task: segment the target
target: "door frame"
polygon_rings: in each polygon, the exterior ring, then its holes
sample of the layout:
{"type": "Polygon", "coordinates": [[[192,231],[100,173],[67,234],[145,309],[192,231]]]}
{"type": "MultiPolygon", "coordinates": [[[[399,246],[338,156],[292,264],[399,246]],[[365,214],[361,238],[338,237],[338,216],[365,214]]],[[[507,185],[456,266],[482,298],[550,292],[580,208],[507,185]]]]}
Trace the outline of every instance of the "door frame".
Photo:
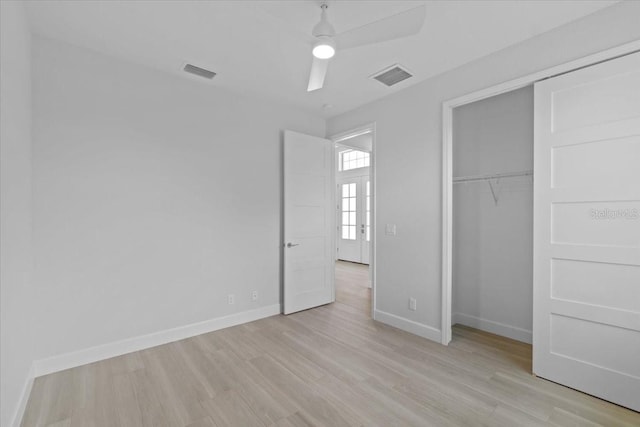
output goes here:
{"type": "MultiPolygon", "coordinates": [[[[376,123],[372,122],[367,124],[353,128],[351,130],[335,134],[328,137],[334,144],[339,144],[343,141],[366,133],[371,132],[372,136],[372,146],[370,156],[370,169],[369,174],[370,184],[371,210],[370,261],[369,265],[371,285],[371,317],[375,320],[376,304],[376,224],[376,213],[377,209],[376,186],[376,123]]],[[[334,166],[334,173],[337,168],[337,162],[334,166]]]]}
{"type": "Polygon", "coordinates": [[[453,109],[458,107],[528,86],[538,81],[546,79],[605,61],[640,51],[640,40],[618,46],[518,78],[442,102],[442,240],[441,327],[441,343],[446,346],[451,341],[452,333],[451,323],[452,309],[452,298],[453,224],[452,218],[453,212],[453,190],[452,186],[453,174],[453,158],[452,154],[453,140],[453,109]]]}

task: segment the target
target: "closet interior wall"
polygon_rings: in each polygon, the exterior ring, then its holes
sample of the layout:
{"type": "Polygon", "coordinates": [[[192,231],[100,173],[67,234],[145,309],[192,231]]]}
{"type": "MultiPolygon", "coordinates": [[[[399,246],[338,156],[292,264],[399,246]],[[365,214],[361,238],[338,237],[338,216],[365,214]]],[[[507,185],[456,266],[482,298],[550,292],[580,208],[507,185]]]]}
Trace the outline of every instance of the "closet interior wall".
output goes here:
{"type": "Polygon", "coordinates": [[[456,108],[453,113],[453,255],[452,324],[462,324],[530,343],[532,326],[532,301],[533,189],[531,171],[533,167],[533,85],[456,108]],[[474,179],[478,176],[512,174],[516,176],[474,179]],[[464,177],[462,182],[456,182],[456,177],[464,177]]]}

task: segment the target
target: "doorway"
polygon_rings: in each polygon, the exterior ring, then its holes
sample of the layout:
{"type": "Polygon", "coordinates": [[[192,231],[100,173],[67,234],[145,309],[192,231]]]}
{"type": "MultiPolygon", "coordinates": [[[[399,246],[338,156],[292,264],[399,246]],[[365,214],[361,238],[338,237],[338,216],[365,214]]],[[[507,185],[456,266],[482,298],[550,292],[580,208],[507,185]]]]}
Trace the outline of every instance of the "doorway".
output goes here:
{"type": "MultiPolygon", "coordinates": [[[[337,259],[347,261],[368,265],[370,260],[370,235],[371,199],[369,165],[356,169],[337,172],[337,207],[338,211],[337,232],[337,259]]],[[[338,158],[342,159],[352,155],[365,155],[368,162],[370,153],[344,147],[338,147],[338,158]]],[[[339,160],[338,165],[347,163],[339,160]]]]}
{"type": "Polygon", "coordinates": [[[335,147],[336,196],[335,201],[336,212],[335,249],[336,268],[335,272],[336,282],[336,301],[364,310],[372,316],[373,299],[374,221],[374,126],[370,125],[332,137],[335,147]]]}
{"type": "Polygon", "coordinates": [[[453,116],[453,211],[452,325],[459,324],[531,344],[532,340],[533,274],[533,188],[532,171],[533,167],[534,113],[533,84],[523,88],[454,108],[453,116]]]}
{"type": "MultiPolygon", "coordinates": [[[[340,301],[343,295],[360,301],[356,305],[364,310],[366,316],[373,318],[375,309],[375,125],[371,124],[361,128],[335,135],[330,139],[307,135],[288,130],[284,131],[283,170],[283,313],[288,314],[340,301]],[[339,261],[337,254],[337,237],[344,227],[346,237],[367,241],[359,247],[360,262],[339,261]],[[338,168],[337,163],[338,153],[347,151],[352,154],[339,157],[343,163],[340,168],[344,178],[361,178],[345,187],[345,228],[342,223],[342,192],[338,193],[336,179],[338,168]],[[365,164],[369,171],[368,180],[363,181],[365,164]],[[358,198],[358,183],[361,188],[360,192],[367,197],[358,198]],[[345,285],[344,293],[335,287],[345,285]]],[[[342,309],[352,311],[354,304],[347,304],[353,306],[336,305],[342,309]]]]}

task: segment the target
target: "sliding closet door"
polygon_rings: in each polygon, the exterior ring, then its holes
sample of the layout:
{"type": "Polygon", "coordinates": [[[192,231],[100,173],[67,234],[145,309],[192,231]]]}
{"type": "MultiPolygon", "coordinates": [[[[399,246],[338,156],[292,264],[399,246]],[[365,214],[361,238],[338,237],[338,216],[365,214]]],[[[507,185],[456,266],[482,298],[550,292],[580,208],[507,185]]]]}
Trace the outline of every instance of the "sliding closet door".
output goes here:
{"type": "Polygon", "coordinates": [[[633,409],[640,410],[640,54],[636,53],[538,83],[535,87],[534,200],[534,306],[533,371],[537,375],[633,409]]]}

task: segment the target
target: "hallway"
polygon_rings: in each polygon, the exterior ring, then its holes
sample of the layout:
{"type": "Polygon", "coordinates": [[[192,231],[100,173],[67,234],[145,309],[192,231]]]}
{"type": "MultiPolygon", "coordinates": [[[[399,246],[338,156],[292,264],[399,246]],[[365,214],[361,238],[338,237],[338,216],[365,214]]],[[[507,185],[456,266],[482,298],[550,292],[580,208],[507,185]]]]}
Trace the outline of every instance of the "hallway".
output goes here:
{"type": "Polygon", "coordinates": [[[335,276],[336,290],[336,303],[345,304],[355,308],[368,315],[371,316],[371,289],[369,286],[369,265],[355,263],[344,261],[336,261],[336,272],[335,276]]]}

